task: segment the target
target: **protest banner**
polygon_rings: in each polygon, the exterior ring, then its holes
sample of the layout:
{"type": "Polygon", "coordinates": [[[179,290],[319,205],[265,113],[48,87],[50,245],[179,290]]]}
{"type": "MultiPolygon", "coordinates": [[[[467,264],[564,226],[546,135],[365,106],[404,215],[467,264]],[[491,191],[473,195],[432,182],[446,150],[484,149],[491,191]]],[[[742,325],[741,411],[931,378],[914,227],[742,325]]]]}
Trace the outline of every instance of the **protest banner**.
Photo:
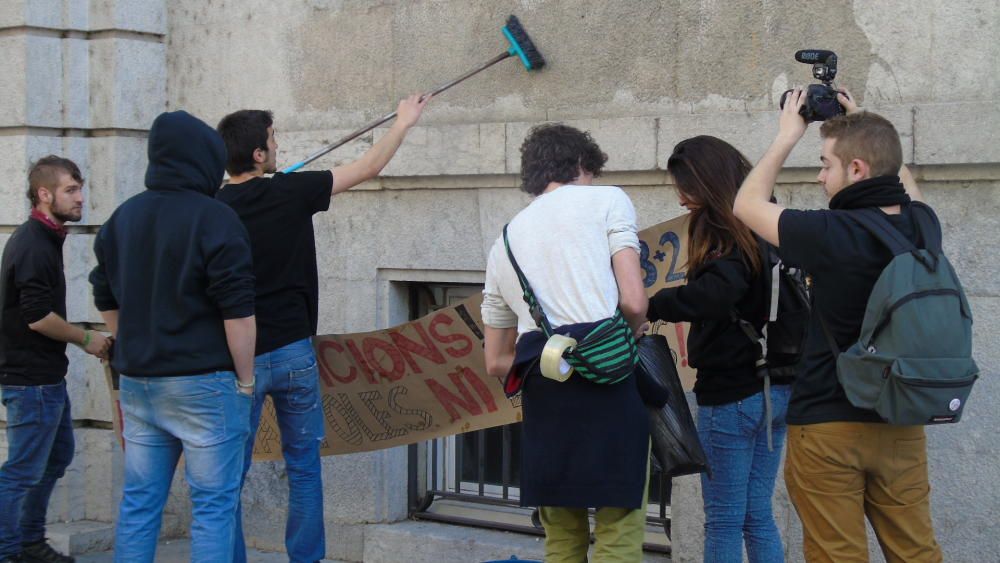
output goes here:
{"type": "MultiPolygon", "coordinates": [[[[319,402],[324,414],[325,438],[320,448],[323,456],[382,449],[521,421],[520,396],[508,399],[503,393],[502,380],[487,375],[483,351],[483,325],[480,313],[482,295],[475,295],[454,306],[443,308],[416,320],[384,330],[363,333],[318,336],[313,339],[320,378],[319,402]]],[[[644,283],[649,296],[663,288],[685,283],[687,214],[639,232],[644,283]]],[[[281,458],[280,436],[273,406],[269,398],[264,405],[254,450],[254,460],[273,460],[281,458]]],[[[695,371],[688,365],[686,346],[687,323],[668,323],[657,328],[666,336],[674,353],[685,390],[692,388],[695,371]]],[[[118,396],[117,374],[108,366],[106,377],[112,400],[115,431],[121,439],[121,411],[118,396]]]]}
{"type": "MultiPolygon", "coordinates": [[[[648,296],[652,296],[660,289],[682,285],[686,282],[688,214],[683,215],[640,231],[640,262],[644,272],[644,284],[648,296]]],[[[658,333],[665,336],[675,356],[679,375],[685,390],[689,391],[694,387],[695,371],[688,363],[687,336],[690,324],[686,323],[664,323],[656,327],[658,333]]]]}

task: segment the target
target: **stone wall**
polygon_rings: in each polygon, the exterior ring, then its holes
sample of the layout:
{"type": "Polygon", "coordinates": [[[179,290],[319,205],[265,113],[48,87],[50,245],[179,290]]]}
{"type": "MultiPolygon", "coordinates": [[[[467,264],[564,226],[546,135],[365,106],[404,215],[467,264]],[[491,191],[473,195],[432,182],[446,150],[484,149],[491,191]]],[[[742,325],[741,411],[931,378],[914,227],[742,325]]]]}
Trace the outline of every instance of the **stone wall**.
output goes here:
{"type": "MultiPolygon", "coordinates": [[[[372,330],[402,321],[406,308],[390,287],[393,280],[480,280],[486,252],[504,223],[528,201],[518,186],[518,147],[531,124],[556,119],[590,130],[609,156],[607,182],[624,186],[636,204],[642,228],[680,213],[662,168],[675,142],[694,134],[712,134],[728,140],[756,161],[777,129],[776,98],[784,89],[811,82],[809,67],[791,59],[795,50],[812,46],[836,50],[840,58],[840,78],[866,106],[891,118],[903,137],[904,153],[945,226],[945,246],[967,289],[975,317],[975,352],[983,374],[961,425],[929,429],[934,522],[948,561],[990,560],[1000,547],[989,531],[1000,514],[996,428],[1000,289],[993,241],[1000,232],[1000,71],[1000,42],[983,39],[1000,35],[1000,6],[989,0],[965,2],[888,0],[804,4],[790,0],[768,2],[531,0],[289,0],[277,3],[260,0],[11,0],[0,5],[0,45],[11,70],[0,86],[0,144],[8,156],[0,165],[9,183],[0,192],[0,242],[27,214],[23,180],[29,160],[58,151],[80,162],[89,181],[84,226],[75,228],[66,252],[71,292],[70,321],[97,322],[85,281],[91,235],[120,201],[143,188],[145,133],[158,111],[184,108],[212,124],[235,108],[256,107],[275,111],[280,163],[289,163],[390,110],[403,95],[445,82],[506,49],[500,30],[508,13],[516,13],[549,63],[545,70],[529,74],[515,61],[506,61],[438,97],[381,178],[335,198],[330,211],[315,218],[321,275],[320,333],[372,330]]],[[[323,459],[329,557],[362,560],[368,526],[405,518],[406,453],[400,449],[323,459]]],[[[281,550],[287,483],[281,462],[255,465],[244,498],[249,544],[281,550]]],[[[815,183],[819,141],[814,127],[790,158],[777,192],[791,206],[820,207],[825,203],[815,183]]],[[[675,560],[700,560],[700,499],[695,479],[679,480],[673,504],[675,560]]],[[[110,421],[100,366],[75,356],[71,380],[75,420],[110,421]]],[[[116,448],[107,430],[94,427],[80,443],[83,475],[116,448]]],[[[780,484],[776,502],[791,560],[801,559],[797,523],[780,484]]],[[[364,136],[311,165],[318,170],[358,157],[385,129],[364,136]]],[[[107,496],[85,501],[87,518],[112,519],[107,496]]],[[[182,493],[170,504],[176,531],[185,528],[187,507],[182,493]]],[[[79,518],[78,501],[66,503],[61,518],[79,518]]]]}

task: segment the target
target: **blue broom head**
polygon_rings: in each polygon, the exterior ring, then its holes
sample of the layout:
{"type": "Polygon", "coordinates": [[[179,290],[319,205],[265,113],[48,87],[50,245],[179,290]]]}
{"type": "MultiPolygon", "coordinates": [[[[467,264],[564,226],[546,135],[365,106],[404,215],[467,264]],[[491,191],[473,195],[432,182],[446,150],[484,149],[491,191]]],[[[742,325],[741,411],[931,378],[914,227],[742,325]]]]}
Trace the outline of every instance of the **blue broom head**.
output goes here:
{"type": "Polygon", "coordinates": [[[505,26],[502,30],[510,45],[508,52],[511,56],[517,56],[528,71],[541,69],[545,64],[545,60],[533,43],[516,16],[510,15],[505,26]]]}

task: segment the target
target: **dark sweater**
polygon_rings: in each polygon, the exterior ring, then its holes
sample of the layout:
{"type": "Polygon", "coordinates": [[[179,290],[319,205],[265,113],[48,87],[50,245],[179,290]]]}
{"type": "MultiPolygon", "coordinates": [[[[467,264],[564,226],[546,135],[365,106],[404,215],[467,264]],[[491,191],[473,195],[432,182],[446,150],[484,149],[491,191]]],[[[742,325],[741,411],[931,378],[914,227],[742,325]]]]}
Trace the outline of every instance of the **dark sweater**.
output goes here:
{"type": "Polygon", "coordinates": [[[98,265],[90,275],[96,307],[102,311],[119,310],[119,322],[113,364],[120,373],[131,376],[193,375],[234,368],[224,329],[224,320],[251,316],[254,312],[254,283],[248,234],[232,209],[213,198],[222,180],[226,152],[221,138],[211,127],[182,111],[161,114],[154,122],[149,137],[146,190],[123,203],[104,225],[94,241],[98,265]]]}
{"type": "Polygon", "coordinates": [[[0,301],[2,305],[2,327],[0,331],[0,385],[39,385],[60,383],[67,372],[66,343],[48,338],[28,327],[53,312],[64,318],[66,314],[66,288],[62,256],[63,238],[38,220],[30,219],[15,230],[4,248],[0,270],[0,301]]]}
{"type": "Polygon", "coordinates": [[[732,319],[731,312],[735,306],[740,317],[752,323],[759,332],[766,320],[769,289],[766,283],[766,276],[754,275],[744,264],[738,248],[726,255],[707,261],[691,276],[686,285],[660,290],[650,299],[647,317],[652,321],[692,322],[687,341],[689,364],[698,371],[694,391],[699,405],[720,405],[734,402],[763,391],[763,380],[755,374],[755,363],[759,353],[759,346],[752,342],[732,319]]]}

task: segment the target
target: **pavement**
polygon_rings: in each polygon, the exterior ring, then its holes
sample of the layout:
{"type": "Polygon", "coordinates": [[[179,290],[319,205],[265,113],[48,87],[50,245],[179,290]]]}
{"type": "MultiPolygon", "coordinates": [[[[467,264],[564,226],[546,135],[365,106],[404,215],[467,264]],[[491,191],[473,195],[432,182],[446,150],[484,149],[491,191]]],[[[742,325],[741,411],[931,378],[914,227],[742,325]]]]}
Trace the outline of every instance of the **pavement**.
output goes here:
{"type": "MultiPolygon", "coordinates": [[[[179,539],[161,542],[157,547],[156,563],[186,563],[190,561],[190,540],[179,539]]],[[[288,561],[287,556],[283,553],[263,552],[250,549],[247,554],[247,563],[283,563],[288,561]]],[[[77,563],[109,563],[114,561],[113,551],[101,552],[75,556],[77,563]]],[[[324,559],[323,563],[343,563],[324,559]]]]}

